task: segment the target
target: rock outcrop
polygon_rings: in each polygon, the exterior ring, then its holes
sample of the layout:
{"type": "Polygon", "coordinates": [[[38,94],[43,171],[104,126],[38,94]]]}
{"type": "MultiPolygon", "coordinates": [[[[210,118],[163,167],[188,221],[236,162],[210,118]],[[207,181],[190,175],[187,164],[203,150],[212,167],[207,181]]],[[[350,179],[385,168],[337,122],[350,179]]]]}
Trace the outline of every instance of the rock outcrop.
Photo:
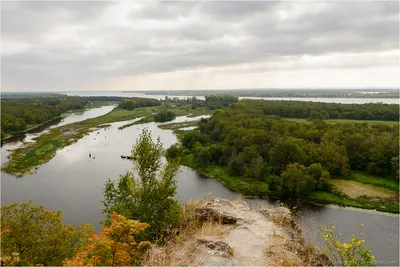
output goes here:
{"type": "Polygon", "coordinates": [[[316,266],[331,265],[328,259],[323,254],[319,254],[317,250],[313,245],[307,244],[302,236],[301,229],[297,226],[289,209],[282,207],[258,210],[253,210],[243,201],[232,201],[217,198],[204,202],[195,210],[195,215],[209,228],[194,235],[174,249],[172,265],[187,265],[228,266],[259,266],[296,265],[300,266],[311,265],[316,266]]]}

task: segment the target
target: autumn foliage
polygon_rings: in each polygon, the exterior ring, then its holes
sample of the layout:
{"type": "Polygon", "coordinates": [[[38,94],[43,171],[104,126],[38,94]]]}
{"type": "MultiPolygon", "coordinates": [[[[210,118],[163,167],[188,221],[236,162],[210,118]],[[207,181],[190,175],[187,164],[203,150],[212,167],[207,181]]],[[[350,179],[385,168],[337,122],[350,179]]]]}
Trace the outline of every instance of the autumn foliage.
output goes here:
{"type": "Polygon", "coordinates": [[[71,257],[82,247],[86,245],[88,237],[93,234],[93,227],[89,224],[77,226],[65,224],[63,222],[60,211],[54,211],[46,210],[43,206],[35,205],[30,201],[14,204],[0,207],[1,217],[1,229],[0,233],[1,243],[1,265],[18,265],[23,266],[32,265],[59,266],[65,258],[71,257]]]}
{"type": "Polygon", "coordinates": [[[92,235],[89,239],[88,245],[77,252],[77,254],[72,258],[66,260],[62,263],[66,266],[119,266],[136,265],[140,264],[143,253],[151,246],[150,242],[146,241],[139,242],[137,239],[150,225],[133,220],[127,220],[125,217],[114,212],[111,219],[111,225],[103,227],[100,233],[92,235]]]}

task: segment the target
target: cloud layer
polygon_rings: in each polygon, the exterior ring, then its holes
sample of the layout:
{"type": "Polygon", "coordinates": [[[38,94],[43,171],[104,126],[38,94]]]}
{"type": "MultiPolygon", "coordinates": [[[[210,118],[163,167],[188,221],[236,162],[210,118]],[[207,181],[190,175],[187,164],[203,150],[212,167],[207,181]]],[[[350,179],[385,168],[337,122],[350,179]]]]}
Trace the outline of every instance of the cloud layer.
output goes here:
{"type": "Polygon", "coordinates": [[[60,2],[56,1],[30,2],[1,2],[1,80],[2,90],[9,91],[24,90],[47,91],[67,90],[190,89],[269,88],[324,87],[398,87],[400,80],[396,77],[399,61],[399,1],[358,1],[274,2],[270,1],[174,2],[60,2]]]}

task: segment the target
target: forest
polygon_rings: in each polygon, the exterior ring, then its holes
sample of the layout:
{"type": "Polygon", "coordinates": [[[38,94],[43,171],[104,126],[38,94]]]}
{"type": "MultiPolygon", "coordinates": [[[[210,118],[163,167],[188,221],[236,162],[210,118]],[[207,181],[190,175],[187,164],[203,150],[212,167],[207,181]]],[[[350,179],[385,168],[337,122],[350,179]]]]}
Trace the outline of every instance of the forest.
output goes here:
{"type": "Polygon", "coordinates": [[[21,98],[6,98],[1,100],[1,133],[2,139],[5,134],[20,132],[25,130],[31,126],[33,126],[55,118],[59,116],[66,111],[80,109],[84,108],[88,101],[84,98],[58,95],[59,96],[21,98]]]}
{"type": "MultiPolygon", "coordinates": [[[[364,123],[343,123],[329,124],[322,120],[313,120],[309,123],[301,123],[289,121],[274,115],[265,115],[265,108],[270,105],[270,101],[258,101],[246,100],[239,103],[231,104],[227,110],[218,109],[210,119],[202,119],[199,123],[199,129],[185,133],[181,138],[182,150],[186,164],[188,160],[199,169],[215,166],[223,167],[230,176],[261,181],[268,186],[269,193],[280,196],[305,196],[316,190],[329,190],[329,179],[334,176],[344,177],[348,175],[350,170],[359,170],[376,176],[389,177],[397,181],[399,176],[399,126],[381,125],[371,125],[364,123]]],[[[307,103],[303,107],[303,111],[307,109],[307,103]]],[[[334,108],[337,104],[331,104],[334,108]]],[[[328,111],[330,105],[326,105],[328,111]]]]}
{"type": "Polygon", "coordinates": [[[369,103],[365,104],[350,104],[328,103],[316,102],[294,101],[265,101],[243,100],[242,102],[249,105],[250,104],[262,108],[265,115],[277,115],[281,117],[288,118],[326,119],[342,119],[365,120],[377,120],[398,121],[399,117],[399,106],[394,104],[369,103]]]}

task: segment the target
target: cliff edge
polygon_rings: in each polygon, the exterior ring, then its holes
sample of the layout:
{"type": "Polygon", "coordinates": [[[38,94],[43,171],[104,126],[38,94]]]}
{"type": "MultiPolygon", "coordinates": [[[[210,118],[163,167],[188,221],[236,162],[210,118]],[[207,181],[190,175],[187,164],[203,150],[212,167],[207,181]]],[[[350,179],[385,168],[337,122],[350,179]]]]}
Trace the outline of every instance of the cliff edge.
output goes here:
{"type": "Polygon", "coordinates": [[[187,236],[172,246],[154,248],[150,255],[147,265],[187,265],[228,266],[278,266],[282,265],[313,266],[320,266],[331,265],[328,258],[324,255],[319,253],[315,246],[306,242],[302,235],[302,231],[296,224],[290,210],[284,207],[268,208],[253,211],[244,201],[232,201],[215,198],[215,199],[201,203],[195,208],[194,213],[202,225],[192,236],[187,236]]]}

